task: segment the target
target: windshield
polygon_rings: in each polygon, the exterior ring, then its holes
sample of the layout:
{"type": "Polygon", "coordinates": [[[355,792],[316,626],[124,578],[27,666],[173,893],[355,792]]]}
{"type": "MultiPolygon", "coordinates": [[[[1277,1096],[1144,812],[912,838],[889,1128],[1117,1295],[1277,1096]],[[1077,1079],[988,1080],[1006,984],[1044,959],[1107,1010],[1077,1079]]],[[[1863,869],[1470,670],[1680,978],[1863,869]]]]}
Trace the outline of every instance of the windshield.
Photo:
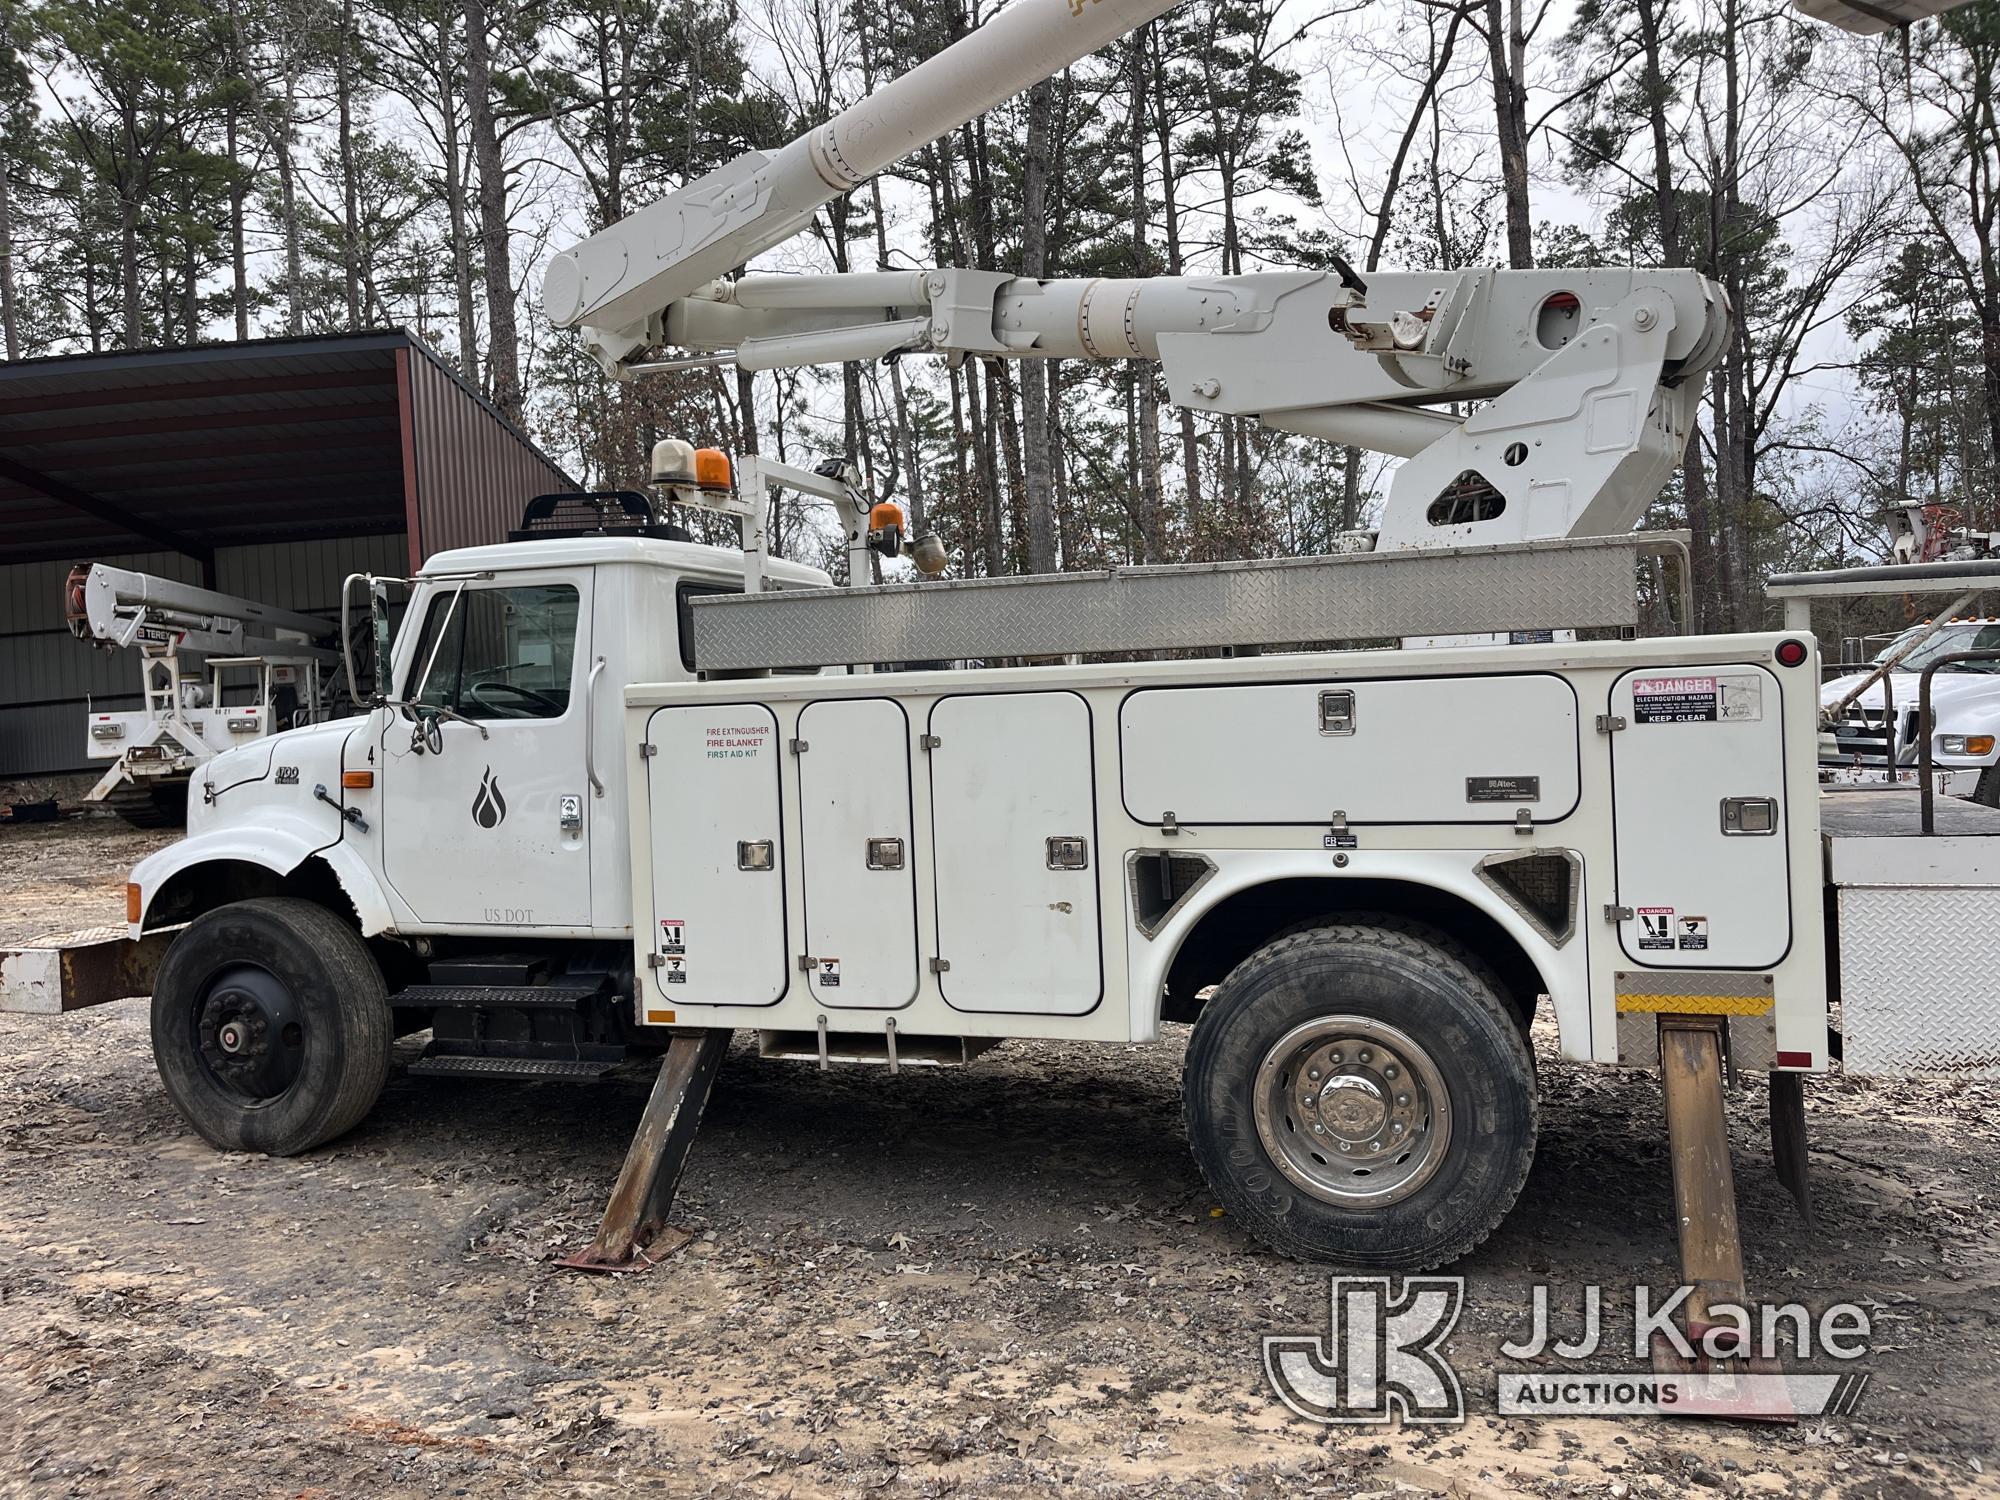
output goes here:
{"type": "MultiPolygon", "coordinates": [[[[1970,650],[2000,650],[2000,623],[1967,623],[1944,626],[1897,664],[1899,671],[1920,672],[1932,662],[1943,656],[1970,650]]],[[[1877,665],[1888,659],[1908,641],[1927,627],[1917,626],[1901,634],[1872,660],[1877,665]]],[[[1939,670],[1947,672],[1956,671],[2000,672],[2000,661],[1955,663],[1939,670]]]]}

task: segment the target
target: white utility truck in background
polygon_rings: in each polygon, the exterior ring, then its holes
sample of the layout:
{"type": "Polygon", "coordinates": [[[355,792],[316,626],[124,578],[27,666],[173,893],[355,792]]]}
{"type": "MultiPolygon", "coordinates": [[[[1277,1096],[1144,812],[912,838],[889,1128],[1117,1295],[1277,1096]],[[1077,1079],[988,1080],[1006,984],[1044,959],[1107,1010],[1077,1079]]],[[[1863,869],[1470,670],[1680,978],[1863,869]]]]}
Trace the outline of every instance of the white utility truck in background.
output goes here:
{"type": "Polygon", "coordinates": [[[190,776],[218,753],[348,710],[335,702],[335,625],[323,619],[170,579],[94,562],[73,567],[64,583],[65,619],[73,636],[108,651],[131,650],[137,654],[144,707],[127,711],[87,711],[87,758],[111,763],[84,800],[105,804],[139,827],[169,826],[183,823],[190,776]]]}
{"type": "MultiPolygon", "coordinates": [[[[1897,633],[1870,655],[1855,654],[1849,669],[1823,683],[1821,698],[1826,717],[1821,744],[1822,780],[1828,784],[1864,786],[1915,782],[1920,757],[1918,692],[1921,672],[1934,661],[1964,653],[2000,651],[2000,619],[1939,617],[1897,633]]],[[[1949,662],[1934,680],[1931,758],[1939,791],[2000,808],[2000,658],[1949,662]]]]}
{"type": "MultiPolygon", "coordinates": [[[[1797,600],[1781,633],[1637,640],[1636,560],[1679,540],[1629,533],[1681,456],[1699,386],[1729,332],[1723,293],[1692,270],[1318,272],[1066,283],[968,270],[715,280],[808,222],[816,207],[947,129],[1167,9],[1169,0],[1016,0],[984,27],[772,157],[751,153],[556,259],[544,303],[618,374],[728,359],[750,368],[933,350],[954,358],[1156,358],[1174,401],[1402,455],[1379,533],[1332,557],[834,589],[822,573],[764,557],[763,513],[776,484],[832,500],[847,527],[853,579],[871,541],[896,546],[847,471],[807,472],[663,444],[654,471],[667,496],[739,516],[742,552],[679,540],[643,495],[538,501],[510,542],[432,557],[391,640],[384,580],[366,580],[380,663],[368,711],[217,755],[198,772],[186,838],[132,871],[131,935],[177,930],[153,984],[154,1051],[170,1094],[195,1129],[224,1149],[296,1153],[355,1125],[382,1089],[395,1034],[429,1030],[421,1072],[588,1078],[643,1050],[666,1056],[587,1266],[622,1262],[659,1230],[730,1034],[770,1057],[901,1067],[958,1063],[1013,1037],[1144,1043],[1189,1022],[1184,1126],[1216,1198],[1254,1234],[1289,1254],[1393,1269],[1438,1266],[1474,1248],[1504,1218],[1530,1167],[1539,1118],[1529,1022],[1551,1014],[1565,1059],[1663,1069],[1686,1279],[1740,1301],[1742,1277],[1721,1104],[1723,1069],[1769,1070],[1780,1171],[1803,1191],[1801,1075],[1829,1065],[1828,862],[1840,887],[1841,961],[1881,959],[1917,930],[1940,973],[1922,887],[1948,873],[1950,900],[2000,901],[1978,839],[1938,838],[1913,857],[1916,810],[1866,804],[1883,857],[1843,856],[1820,813],[1817,652],[1797,600]],[[1416,637],[1507,638],[1547,631],[1542,642],[1369,650],[1416,637]],[[887,664],[1069,660],[1070,664],[879,672],[887,664]]],[[[1992,1032],[1982,963],[1965,997],[1871,985],[1867,1002],[1947,1053],[1960,1033],[1992,1032]]]]}

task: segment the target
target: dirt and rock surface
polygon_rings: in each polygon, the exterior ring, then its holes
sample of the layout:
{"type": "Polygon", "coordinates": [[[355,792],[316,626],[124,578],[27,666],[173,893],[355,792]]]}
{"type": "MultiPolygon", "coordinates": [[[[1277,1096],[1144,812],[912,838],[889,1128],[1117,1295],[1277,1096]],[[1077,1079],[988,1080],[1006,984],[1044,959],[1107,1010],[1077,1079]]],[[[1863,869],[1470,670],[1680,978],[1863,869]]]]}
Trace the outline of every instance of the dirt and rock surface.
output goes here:
{"type": "MultiPolygon", "coordinates": [[[[1010,1043],[963,1072],[817,1071],[732,1053],[692,1161],[676,1217],[699,1238],[643,1276],[583,1277],[551,1263],[587,1240],[649,1086],[643,1068],[587,1088],[394,1077],[374,1114],[348,1138],[291,1161],[213,1153],[182,1126],[154,1079],[143,1001],[48,1019],[0,1015],[0,1496],[1115,1496],[1716,1495],[1861,1497],[1999,1493],[1996,1088],[1814,1081],[1808,1093],[1820,1227],[1809,1233],[1767,1169],[1760,1093],[1736,1095],[1731,1114],[1751,1285],[1769,1299],[1861,1303],[1875,1320],[1869,1386],[1855,1418],[1782,1427],[1663,1420],[1503,1420],[1492,1413],[1499,1342],[1525,1332],[1531,1286],[1550,1282],[1560,1327],[1574,1328],[1585,1282],[1614,1302],[1675,1280],[1668,1174],[1655,1080],[1542,1062],[1545,1097],[1538,1162],[1513,1217],[1465,1264],[1466,1310],[1449,1344],[1472,1414],[1459,1428],[1322,1428],[1288,1414],[1264,1383],[1260,1337],[1326,1329],[1327,1273],[1264,1254],[1214,1209],[1182,1142],[1177,1087],[1183,1031],[1151,1049],[1010,1043]]],[[[99,820],[0,831],[0,943],[119,919],[124,867],[161,841],[99,820]]]]}

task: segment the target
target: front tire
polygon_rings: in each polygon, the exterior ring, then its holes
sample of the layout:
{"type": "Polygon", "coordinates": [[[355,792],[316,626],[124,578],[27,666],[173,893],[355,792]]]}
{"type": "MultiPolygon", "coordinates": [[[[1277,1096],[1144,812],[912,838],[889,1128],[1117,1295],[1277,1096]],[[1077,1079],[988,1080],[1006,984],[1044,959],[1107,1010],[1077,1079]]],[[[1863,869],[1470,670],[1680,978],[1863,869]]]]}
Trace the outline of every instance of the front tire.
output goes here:
{"type": "Polygon", "coordinates": [[[1293,1258],[1407,1272],[1427,1270],[1459,1258],[1484,1241],[1510,1210],[1531,1165],[1538,1127],[1532,1056],[1513,1013],[1486,975],[1408,925],[1340,924],[1281,937],[1245,960],[1220,985],[1197,1021],[1184,1072],[1184,1114],[1192,1153],[1222,1205],[1262,1242],[1293,1258]]]}
{"type": "Polygon", "coordinates": [[[381,971],[355,929],[323,908],[302,899],[270,898],[237,902],[202,915],[173,942],[160,966],[151,1011],[155,1061],[170,1098],[190,1127],[219,1149],[287,1156],[308,1150],[349,1130],[366,1115],[386,1084],[394,1028],[381,971]]]}
{"type": "Polygon", "coordinates": [[[1971,799],[1988,807],[2000,808],[2000,765],[1984,767],[1980,773],[1971,799]]]}

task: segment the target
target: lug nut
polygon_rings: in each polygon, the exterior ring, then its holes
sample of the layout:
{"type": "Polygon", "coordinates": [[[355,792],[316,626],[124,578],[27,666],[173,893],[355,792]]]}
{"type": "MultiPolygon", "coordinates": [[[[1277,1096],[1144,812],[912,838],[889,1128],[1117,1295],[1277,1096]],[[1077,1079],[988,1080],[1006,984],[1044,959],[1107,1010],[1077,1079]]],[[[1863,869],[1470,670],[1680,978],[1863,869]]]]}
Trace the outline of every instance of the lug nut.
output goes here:
{"type": "Polygon", "coordinates": [[[1383,1076],[1387,1079],[1392,1080],[1398,1076],[1398,1069],[1393,1065],[1388,1065],[1383,1070],[1383,1076]]]}
{"type": "Polygon", "coordinates": [[[1321,1077],[1321,1071],[1316,1068],[1309,1070],[1308,1075],[1309,1079],[1316,1080],[1321,1077]]]}

